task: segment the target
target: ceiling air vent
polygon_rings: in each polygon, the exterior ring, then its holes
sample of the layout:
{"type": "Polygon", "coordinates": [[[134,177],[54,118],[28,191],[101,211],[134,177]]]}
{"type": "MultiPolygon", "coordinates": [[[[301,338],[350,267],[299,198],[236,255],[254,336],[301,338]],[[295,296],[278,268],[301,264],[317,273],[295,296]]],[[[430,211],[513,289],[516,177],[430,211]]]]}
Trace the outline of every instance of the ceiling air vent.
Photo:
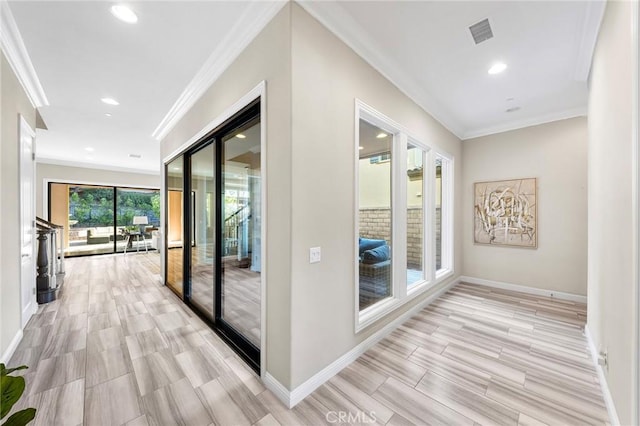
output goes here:
{"type": "Polygon", "coordinates": [[[489,39],[493,38],[493,34],[488,18],[487,18],[469,27],[472,36],[476,44],[478,44],[489,39]]]}
{"type": "Polygon", "coordinates": [[[139,154],[129,154],[129,157],[132,158],[140,159],[141,157],[141,155],[139,154]]]}

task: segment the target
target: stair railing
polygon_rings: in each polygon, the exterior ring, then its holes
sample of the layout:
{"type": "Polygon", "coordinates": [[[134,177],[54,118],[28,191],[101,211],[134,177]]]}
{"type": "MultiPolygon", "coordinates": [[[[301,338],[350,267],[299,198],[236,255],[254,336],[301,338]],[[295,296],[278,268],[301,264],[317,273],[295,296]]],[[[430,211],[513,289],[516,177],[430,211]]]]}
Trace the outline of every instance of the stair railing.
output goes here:
{"type": "Polygon", "coordinates": [[[227,217],[224,221],[223,235],[225,243],[224,250],[224,255],[226,256],[232,254],[231,250],[238,247],[238,240],[240,236],[239,228],[248,220],[249,214],[249,206],[245,205],[227,217]]]}
{"type": "Polygon", "coordinates": [[[64,281],[65,270],[64,263],[64,247],[65,243],[64,234],[64,227],[53,223],[36,216],[36,231],[38,235],[37,278],[36,277],[37,295],[37,299],[38,303],[47,303],[56,299],[56,295],[64,281]]]}

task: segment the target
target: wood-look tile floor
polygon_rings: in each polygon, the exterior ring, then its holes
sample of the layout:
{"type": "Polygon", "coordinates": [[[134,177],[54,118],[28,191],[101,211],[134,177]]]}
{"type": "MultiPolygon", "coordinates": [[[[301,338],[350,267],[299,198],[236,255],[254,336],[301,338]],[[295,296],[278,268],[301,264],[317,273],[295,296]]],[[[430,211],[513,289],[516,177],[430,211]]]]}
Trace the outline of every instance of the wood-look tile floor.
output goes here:
{"type": "Polygon", "coordinates": [[[160,282],[158,254],[136,254],[69,259],[62,299],[41,307],[25,328],[24,337],[9,365],[26,364],[27,394],[15,409],[31,406],[38,408],[35,425],[311,425],[355,423],[397,425],[423,424],[578,425],[607,423],[607,414],[582,331],[586,312],[586,305],[460,283],[395,331],[289,411],[208,327],[160,282]]]}

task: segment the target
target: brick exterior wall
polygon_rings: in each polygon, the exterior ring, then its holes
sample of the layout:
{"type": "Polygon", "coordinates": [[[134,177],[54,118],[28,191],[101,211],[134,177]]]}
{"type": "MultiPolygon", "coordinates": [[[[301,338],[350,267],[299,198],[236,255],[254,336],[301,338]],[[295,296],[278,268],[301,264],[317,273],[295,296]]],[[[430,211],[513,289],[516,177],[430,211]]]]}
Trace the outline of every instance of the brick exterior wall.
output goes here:
{"type": "Polygon", "coordinates": [[[409,208],[407,211],[407,266],[412,269],[422,269],[422,240],[421,236],[423,235],[423,210],[419,208],[409,208]]]}
{"type": "MultiPolygon", "coordinates": [[[[360,236],[364,238],[383,239],[390,243],[391,221],[391,214],[390,209],[382,208],[369,208],[360,210],[359,224],[360,236]]],[[[422,249],[421,244],[422,226],[423,222],[422,217],[422,209],[418,208],[409,208],[407,212],[407,259],[409,268],[419,268],[421,264],[421,255],[422,249]]],[[[440,208],[436,208],[436,264],[439,268],[440,262],[440,208]]]]}

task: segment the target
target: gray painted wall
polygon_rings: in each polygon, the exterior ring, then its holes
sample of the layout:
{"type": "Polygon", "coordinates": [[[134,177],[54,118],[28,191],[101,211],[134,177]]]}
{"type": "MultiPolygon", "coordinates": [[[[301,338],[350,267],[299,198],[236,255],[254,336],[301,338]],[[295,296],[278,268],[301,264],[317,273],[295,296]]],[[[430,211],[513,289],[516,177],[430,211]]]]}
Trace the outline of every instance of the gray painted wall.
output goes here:
{"type": "Polygon", "coordinates": [[[634,315],[638,308],[635,302],[635,264],[637,257],[634,246],[633,191],[639,190],[633,186],[633,162],[638,160],[633,157],[633,120],[639,117],[632,117],[633,81],[633,49],[638,49],[637,41],[632,39],[632,19],[637,19],[632,12],[632,2],[611,1],[607,4],[594,55],[590,79],[588,138],[589,185],[588,200],[589,223],[588,228],[588,325],[597,350],[608,350],[609,367],[605,374],[621,424],[638,424],[633,413],[638,400],[634,392],[634,374],[638,368],[634,360],[634,352],[638,349],[635,337],[638,325],[634,315]]]}
{"type": "Polygon", "coordinates": [[[357,98],[404,126],[416,138],[451,154],[455,159],[455,251],[454,262],[455,276],[462,272],[462,232],[461,197],[461,142],[346,45],[299,6],[295,3],[292,8],[292,199],[291,278],[292,300],[292,387],[298,386],[387,324],[433,293],[432,289],[357,334],[355,332],[354,300],[356,196],[354,182],[356,176],[354,103],[357,98]],[[309,247],[322,246],[322,263],[309,264],[309,247]]]}
{"type": "Polygon", "coordinates": [[[587,292],[587,121],[584,116],[463,141],[463,193],[464,235],[463,243],[464,275],[473,277],[586,296],[587,292]],[[474,244],[473,190],[475,182],[521,178],[537,177],[538,249],[533,249],[480,245],[474,244]]]}
{"type": "Polygon", "coordinates": [[[1,77],[0,95],[1,99],[0,196],[0,257],[2,264],[0,271],[0,356],[4,354],[16,335],[21,330],[20,275],[20,243],[19,208],[20,204],[19,187],[19,143],[18,126],[19,114],[23,115],[28,124],[35,130],[36,118],[36,112],[2,52],[0,65],[1,77]]]}
{"type": "Polygon", "coordinates": [[[208,90],[164,139],[161,143],[161,158],[164,158],[189,140],[210,122],[220,115],[262,81],[266,81],[266,117],[262,117],[262,124],[267,126],[267,152],[262,152],[267,158],[266,180],[267,212],[267,225],[266,258],[263,262],[263,271],[267,278],[267,313],[266,370],[285,386],[290,386],[290,350],[291,344],[290,333],[291,321],[290,280],[291,196],[291,83],[290,14],[291,4],[287,4],[208,90]]]}

